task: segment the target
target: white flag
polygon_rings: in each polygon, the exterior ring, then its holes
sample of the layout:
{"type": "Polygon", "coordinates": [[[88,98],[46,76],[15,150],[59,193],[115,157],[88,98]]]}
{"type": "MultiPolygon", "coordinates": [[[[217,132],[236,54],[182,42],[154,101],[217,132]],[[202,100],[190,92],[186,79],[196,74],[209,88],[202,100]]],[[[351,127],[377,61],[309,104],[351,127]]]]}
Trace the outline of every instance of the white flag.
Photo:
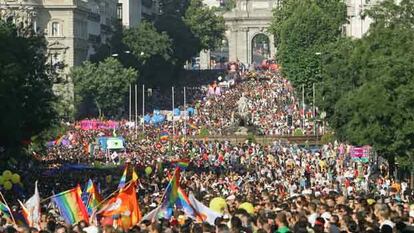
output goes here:
{"type": "Polygon", "coordinates": [[[157,215],[160,210],[160,207],[162,206],[158,206],[158,207],[154,209],[148,213],[144,216],[143,217],[141,221],[141,222],[145,220],[148,220],[152,222],[157,219],[157,215]]]}
{"type": "Polygon", "coordinates": [[[202,215],[202,216],[207,218],[203,220],[206,222],[213,226],[214,226],[215,219],[222,216],[222,214],[215,212],[196,199],[193,194],[194,193],[190,193],[189,198],[190,203],[198,213],[202,215]]]}
{"type": "Polygon", "coordinates": [[[35,183],[35,192],[33,196],[26,201],[25,206],[28,212],[27,215],[28,213],[27,219],[29,222],[30,227],[34,227],[40,230],[40,221],[41,217],[40,208],[40,198],[37,185],[37,180],[35,183]]]}

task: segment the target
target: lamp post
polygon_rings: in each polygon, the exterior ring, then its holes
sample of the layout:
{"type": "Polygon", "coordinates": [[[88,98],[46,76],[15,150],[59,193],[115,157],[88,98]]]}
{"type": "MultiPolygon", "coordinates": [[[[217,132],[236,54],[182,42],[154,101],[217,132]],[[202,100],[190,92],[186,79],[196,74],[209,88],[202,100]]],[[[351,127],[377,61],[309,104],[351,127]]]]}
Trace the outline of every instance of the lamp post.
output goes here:
{"type": "MultiPolygon", "coordinates": [[[[128,105],[129,109],[129,120],[131,123],[132,119],[132,86],[130,83],[129,88],[129,107],[128,105]]],[[[118,58],[119,56],[119,54],[117,53],[113,53],[112,55],[111,53],[111,57],[118,58]]],[[[128,50],[124,51],[121,52],[124,54],[128,54],[132,53],[128,50]]]]}
{"type": "MultiPolygon", "coordinates": [[[[314,127],[314,136],[315,134],[318,138],[317,126],[316,115],[316,93],[315,82],[313,85],[313,109],[314,127]]],[[[320,52],[316,52],[315,55],[319,57],[319,69],[318,74],[319,72],[319,78],[322,79],[322,63],[321,59],[322,57],[322,53],[320,52]]]]}

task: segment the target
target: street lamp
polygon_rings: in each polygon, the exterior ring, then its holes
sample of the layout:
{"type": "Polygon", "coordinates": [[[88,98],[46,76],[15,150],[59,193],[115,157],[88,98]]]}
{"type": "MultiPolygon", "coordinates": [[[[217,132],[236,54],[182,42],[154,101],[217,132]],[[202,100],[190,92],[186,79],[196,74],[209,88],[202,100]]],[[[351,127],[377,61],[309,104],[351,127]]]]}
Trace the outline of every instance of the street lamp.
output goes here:
{"type": "MultiPolygon", "coordinates": [[[[117,57],[120,55],[116,53],[115,53],[110,55],[113,57],[117,57]]],[[[131,53],[128,49],[127,51],[123,51],[124,54],[130,54],[131,53]]]]}
{"type": "MultiPolygon", "coordinates": [[[[317,126],[316,115],[316,92],[315,83],[313,83],[313,109],[314,127],[314,136],[315,134],[318,138],[317,126]]],[[[321,65],[322,65],[321,58],[322,53],[320,52],[315,52],[315,55],[319,57],[319,78],[323,77],[322,76],[321,65]]]]}

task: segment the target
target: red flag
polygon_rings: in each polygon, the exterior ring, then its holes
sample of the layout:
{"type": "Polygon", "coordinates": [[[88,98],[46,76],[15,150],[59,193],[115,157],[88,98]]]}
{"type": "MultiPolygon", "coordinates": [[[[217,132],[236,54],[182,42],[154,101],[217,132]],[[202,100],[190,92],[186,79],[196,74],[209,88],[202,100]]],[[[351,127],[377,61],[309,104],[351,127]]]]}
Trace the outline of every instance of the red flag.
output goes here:
{"type": "Polygon", "coordinates": [[[118,195],[110,199],[105,203],[103,209],[97,213],[103,217],[108,217],[112,218],[114,216],[118,216],[118,224],[125,230],[129,229],[132,226],[136,225],[140,221],[142,216],[139,208],[138,203],[136,196],[136,192],[135,183],[131,183],[131,184],[121,190],[118,195]]]}

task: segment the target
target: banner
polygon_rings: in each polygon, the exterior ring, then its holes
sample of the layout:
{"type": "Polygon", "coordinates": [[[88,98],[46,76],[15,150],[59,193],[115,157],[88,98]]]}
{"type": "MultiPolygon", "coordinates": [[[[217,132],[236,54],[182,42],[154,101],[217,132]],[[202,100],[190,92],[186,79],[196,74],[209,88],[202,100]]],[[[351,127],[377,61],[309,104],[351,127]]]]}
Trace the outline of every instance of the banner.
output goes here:
{"type": "Polygon", "coordinates": [[[84,120],[80,121],[81,130],[88,130],[107,129],[114,129],[118,128],[119,124],[118,122],[109,120],[109,121],[90,120],[84,120]]]}
{"type": "Polygon", "coordinates": [[[124,149],[124,138],[122,137],[100,137],[97,139],[99,145],[102,150],[113,149],[124,149]]]}
{"type": "Polygon", "coordinates": [[[124,141],[122,137],[109,137],[106,142],[108,150],[109,149],[124,149],[124,141]]]}
{"type": "Polygon", "coordinates": [[[358,147],[352,146],[350,150],[350,155],[353,160],[358,160],[362,162],[368,162],[369,158],[370,151],[371,147],[370,146],[366,146],[358,147]]]}

